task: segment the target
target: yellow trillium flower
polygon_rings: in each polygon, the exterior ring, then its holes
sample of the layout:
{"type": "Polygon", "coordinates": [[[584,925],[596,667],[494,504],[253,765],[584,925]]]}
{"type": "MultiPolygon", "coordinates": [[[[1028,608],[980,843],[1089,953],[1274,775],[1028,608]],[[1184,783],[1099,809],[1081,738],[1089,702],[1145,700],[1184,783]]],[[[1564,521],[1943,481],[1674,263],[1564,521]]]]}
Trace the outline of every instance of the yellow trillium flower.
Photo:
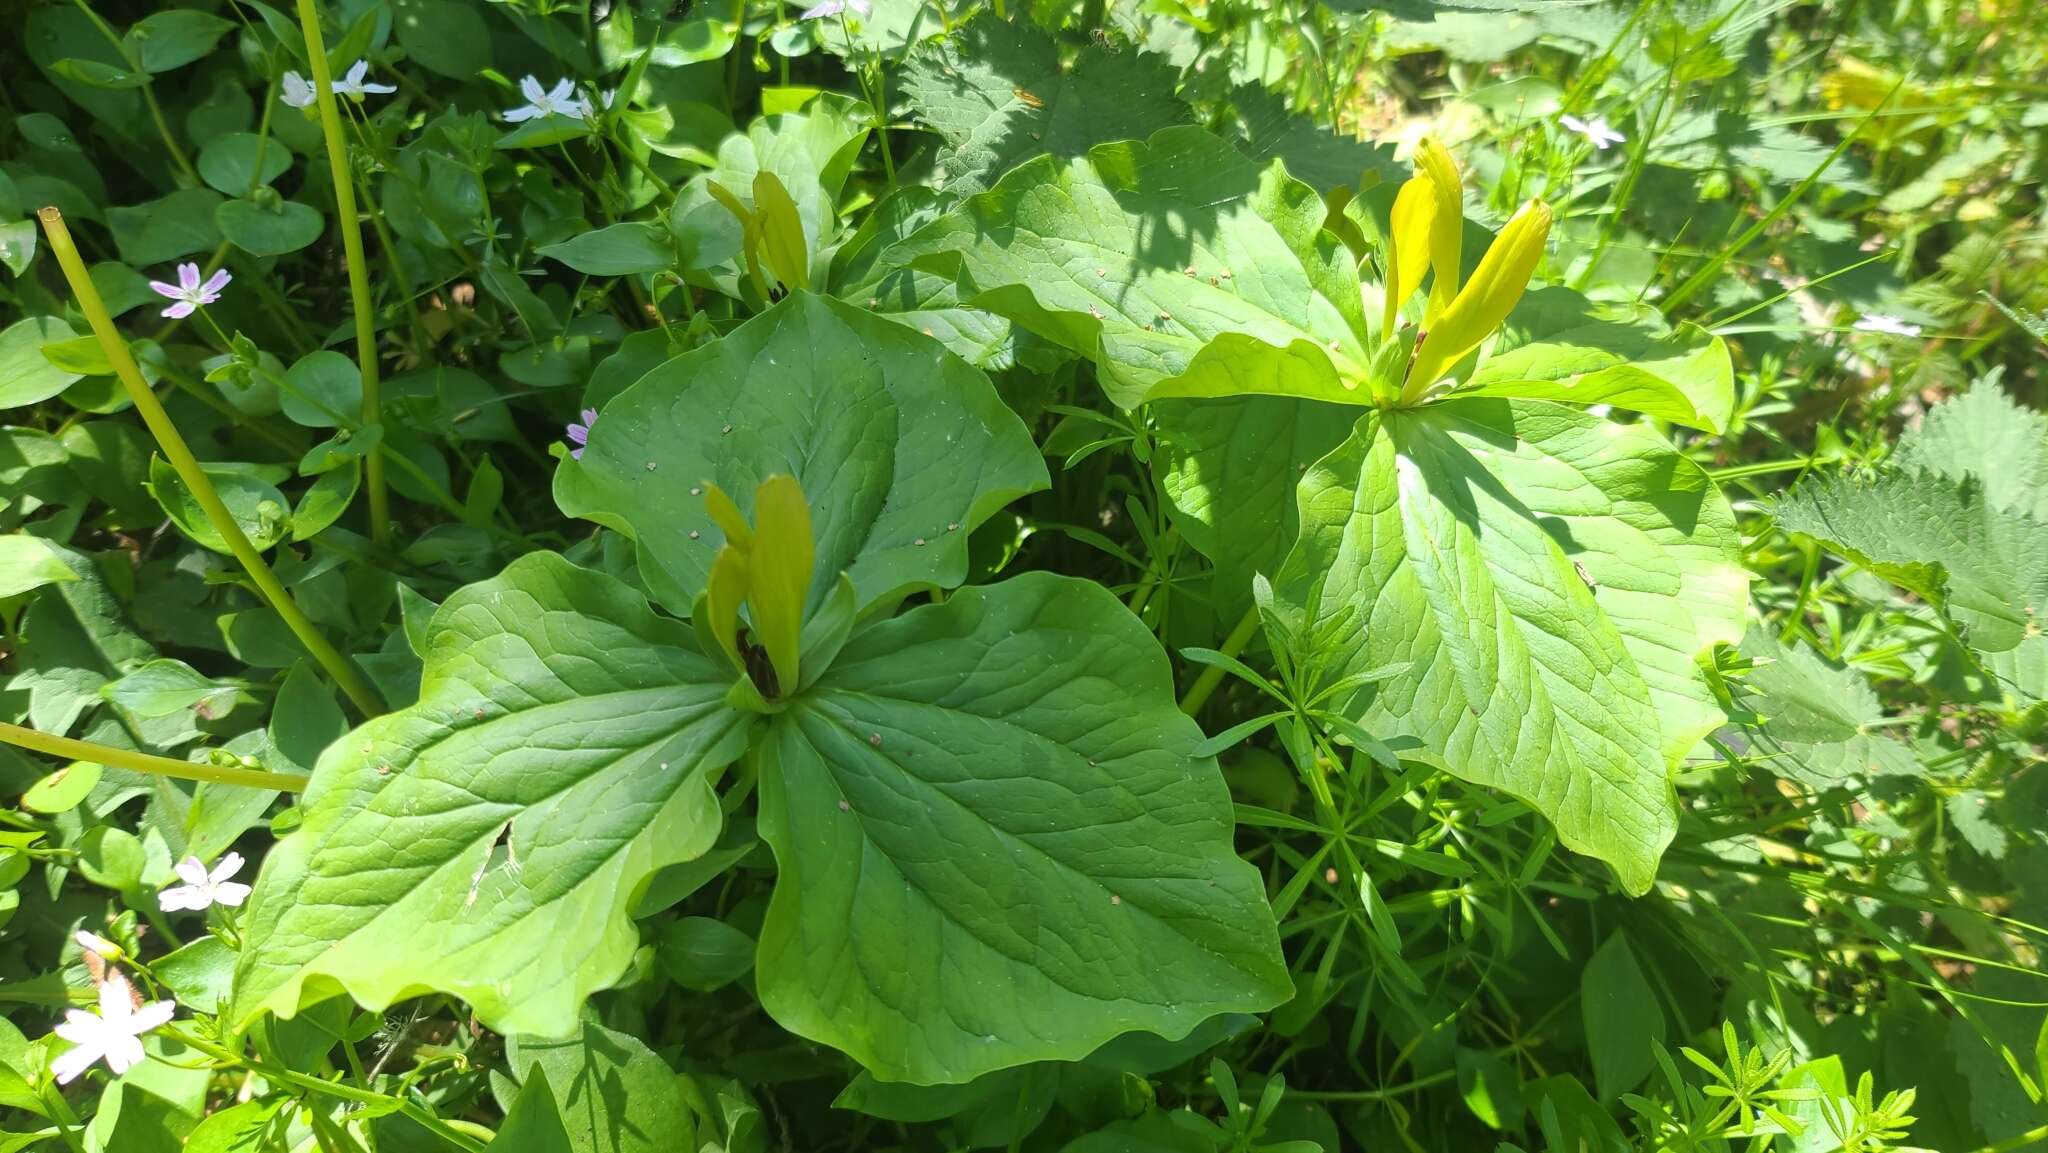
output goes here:
{"type": "Polygon", "coordinates": [[[1411,402],[1503,323],[1523,294],[1544,250],[1552,218],[1551,210],[1542,201],[1531,199],[1519,209],[1489,247],[1470,280],[1424,334],[1410,364],[1403,398],[1411,402]]]}
{"type": "Polygon", "coordinates": [[[1412,404],[1453,365],[1498,328],[1522,296],[1545,247],[1552,216],[1548,206],[1534,199],[1523,205],[1489,247],[1469,283],[1461,283],[1462,231],[1462,176],[1451,154],[1434,138],[1424,138],[1416,152],[1417,174],[1401,188],[1392,207],[1384,265],[1382,341],[1395,340],[1400,305],[1419,289],[1426,268],[1435,272],[1416,349],[1408,365],[1400,400],[1412,404]]]}
{"type": "Polygon", "coordinates": [[[738,639],[739,615],[742,602],[747,606],[752,639],[769,660],[777,685],[760,685],[772,695],[792,691],[798,686],[801,627],[815,556],[815,544],[807,505],[797,480],[784,474],[764,479],[754,494],[754,524],[750,528],[736,503],[716,485],[705,485],[706,507],[727,538],[714,557],[705,590],[705,612],[714,636],[738,669],[751,671],[738,639]]]}

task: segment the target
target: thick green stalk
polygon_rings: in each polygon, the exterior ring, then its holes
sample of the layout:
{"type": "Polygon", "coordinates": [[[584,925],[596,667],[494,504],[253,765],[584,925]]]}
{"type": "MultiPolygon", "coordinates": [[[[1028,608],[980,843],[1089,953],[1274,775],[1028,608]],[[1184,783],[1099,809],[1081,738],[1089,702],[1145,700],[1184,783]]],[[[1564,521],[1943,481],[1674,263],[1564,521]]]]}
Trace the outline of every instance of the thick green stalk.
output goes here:
{"type": "MultiPolygon", "coordinates": [[[[338,226],[343,239],[356,330],[358,359],[362,381],[362,420],[365,425],[382,423],[376,337],[366,258],[343,131],[314,0],[298,0],[297,11],[305,42],[337,205],[338,226]]],[[[390,534],[388,501],[381,454],[370,454],[365,461],[365,485],[368,495],[371,536],[379,545],[387,542],[390,534]]]]}
{"type": "Polygon", "coordinates": [[[56,257],[75,298],[121,382],[165,456],[266,602],[275,610],[319,664],[366,717],[383,712],[380,698],[360,672],[324,637],[272,571],[239,526],[150,387],[144,381],[125,341],[121,338],[73,242],[59,210],[52,205],[37,212],[51,250],[56,257]]]}
{"type": "MultiPolygon", "coordinates": [[[[1183,714],[1191,716],[1197,714],[1223,678],[1225,670],[1219,665],[1207,665],[1179,703],[1183,714]]],[[[1219,651],[1229,657],[1235,657],[1258,631],[1261,621],[1256,604],[1245,614],[1225,640],[1219,651]]]]}
{"type": "Polygon", "coordinates": [[[305,790],[309,778],[301,775],[190,762],[50,734],[0,721],[0,742],[71,760],[89,762],[153,775],[295,792],[305,790]]]}

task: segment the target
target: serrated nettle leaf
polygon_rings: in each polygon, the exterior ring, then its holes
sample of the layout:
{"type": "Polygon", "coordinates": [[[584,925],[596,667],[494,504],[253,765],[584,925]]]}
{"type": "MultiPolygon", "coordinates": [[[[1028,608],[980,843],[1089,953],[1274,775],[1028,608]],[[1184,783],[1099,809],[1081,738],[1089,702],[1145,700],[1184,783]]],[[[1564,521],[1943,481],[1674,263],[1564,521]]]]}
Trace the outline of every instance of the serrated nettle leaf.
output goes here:
{"type": "Polygon", "coordinates": [[[1407,661],[1407,671],[1351,694],[1369,732],[1416,737],[1458,776],[1514,794],[1551,819],[1566,846],[1610,862],[1630,892],[1646,891],[1677,822],[1668,772],[1723,716],[1695,661],[1706,648],[1741,636],[1748,587],[1732,512],[1704,473],[1646,427],[1611,425],[1578,410],[1536,401],[1455,400],[1413,411],[1368,414],[1345,444],[1310,469],[1300,485],[1301,536],[1274,586],[1299,635],[1338,622],[1334,648],[1318,654],[1330,679],[1407,661]]]}
{"type": "Polygon", "coordinates": [[[1152,53],[1113,54],[1099,46],[1086,47],[1071,65],[1062,61],[1059,45],[1037,26],[985,14],[950,36],[913,53],[907,62],[902,85],[914,111],[946,142],[939,163],[946,190],[960,195],[985,191],[1006,172],[1042,154],[1064,160],[1083,156],[1093,145],[1146,137],[1159,129],[1190,120],[1190,108],[1174,95],[1175,71],[1165,58],[1152,53]]]}
{"type": "Polygon", "coordinates": [[[1029,161],[901,245],[900,259],[958,276],[967,303],[996,313],[1040,336],[1095,359],[1106,394],[1126,409],[1151,396],[1219,396],[1254,391],[1365,403],[1346,380],[1362,383],[1365,331],[1357,275],[1347,252],[1320,231],[1326,211],[1319,196],[1276,166],[1261,170],[1223,140],[1195,127],[1163,129],[1148,140],[1103,145],[1063,165],[1050,156],[1029,161]]]}
{"type": "Polygon", "coordinates": [[[1028,1061],[1081,1058],[1113,1036],[1140,1029],[1176,1039],[1216,1013],[1261,1011],[1285,1000],[1291,989],[1257,875],[1232,852],[1229,797],[1213,761],[1192,754],[1202,735],[1174,706],[1169,670],[1155,639],[1117,600],[1093,583],[1037,572],[917,609],[854,636],[825,675],[773,721],[761,745],[762,830],[781,870],[762,935],[756,978],[762,1002],[787,1029],[843,1048],[881,1079],[948,1084],[1028,1061]]]}
{"type": "Polygon", "coordinates": [[[1963,628],[1970,647],[1985,653],[2005,653],[2027,643],[2040,643],[2043,613],[2048,611],[2048,526],[2027,514],[1994,506],[1974,476],[1957,478],[1910,469],[1888,469],[1873,473],[1828,475],[1803,481],[1777,504],[1779,527],[1812,537],[1890,581],[1942,606],[1963,628]]]}
{"type": "Polygon", "coordinates": [[[761,480],[778,473],[795,477],[808,501],[816,542],[816,564],[806,611],[815,612],[843,570],[853,580],[863,606],[922,585],[957,586],[967,575],[967,534],[1005,504],[1048,483],[1044,466],[1021,423],[1001,402],[987,378],[930,339],[836,301],[799,292],[715,342],[655,369],[602,408],[580,459],[563,462],[555,477],[555,498],[564,511],[618,529],[637,540],[641,574],[657,598],[677,612],[692,612],[724,535],[704,502],[708,484],[748,501],[761,480]]]}
{"type": "Polygon", "coordinates": [[[574,1030],[581,1000],[624,975],[639,940],[628,915],[636,891],[657,869],[696,857],[714,842],[720,819],[712,778],[744,750],[748,720],[723,704],[729,675],[698,651],[687,626],[655,616],[637,594],[610,578],[539,552],[452,596],[432,618],[419,703],[366,724],[325,751],[303,800],[304,822],[267,857],[248,910],[246,947],[236,977],[236,1020],[247,1021],[266,1009],[288,1017],[302,1004],[341,991],[376,1009],[427,990],[460,995],[494,1029],[562,1036],[574,1030]]]}
{"type": "Polygon", "coordinates": [[[1930,409],[1921,423],[1901,436],[1888,465],[1925,471],[1953,479],[1975,478],[1982,484],[1985,497],[1996,507],[2029,515],[2038,522],[2048,523],[2048,414],[2015,404],[1996,381],[2000,374],[1995,368],[1991,375],[1973,384],[1969,390],[1930,409]]]}

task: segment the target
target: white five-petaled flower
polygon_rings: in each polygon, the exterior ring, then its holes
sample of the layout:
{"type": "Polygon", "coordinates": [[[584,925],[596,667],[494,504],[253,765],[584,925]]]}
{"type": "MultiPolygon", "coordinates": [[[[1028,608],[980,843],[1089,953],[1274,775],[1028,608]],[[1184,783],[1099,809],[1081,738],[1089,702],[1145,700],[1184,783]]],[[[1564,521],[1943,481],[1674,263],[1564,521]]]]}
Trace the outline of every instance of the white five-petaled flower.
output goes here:
{"type": "Polygon", "coordinates": [[[242,868],[244,860],[238,853],[230,852],[210,872],[196,856],[189,856],[177,863],[174,870],[186,884],[165,889],[160,894],[160,907],[167,912],[181,910],[204,910],[216,904],[228,907],[240,907],[251,893],[251,887],[231,880],[242,868]]]}
{"type": "Polygon", "coordinates": [[[367,60],[357,60],[340,80],[334,83],[333,90],[337,96],[348,96],[359,101],[367,94],[386,94],[396,92],[395,86],[368,82],[366,78],[369,65],[367,60]]]}
{"type": "Polygon", "coordinates": [[[1890,314],[1869,313],[1864,315],[1854,323],[1853,328],[1859,331],[1906,337],[1919,337],[1923,331],[1922,327],[1890,314]]]}
{"type": "Polygon", "coordinates": [[[812,20],[837,16],[849,11],[864,18],[870,15],[872,8],[870,0],[821,0],[823,1],[803,11],[798,18],[802,20],[812,20]]]}
{"type": "Polygon", "coordinates": [[[104,959],[117,960],[123,956],[123,950],[116,944],[88,931],[81,929],[74,934],[74,939],[81,949],[94,953],[104,959]]]}
{"type": "Polygon", "coordinates": [[[1594,117],[1590,120],[1584,120],[1569,114],[1560,116],[1560,123],[1568,130],[1585,138],[1598,150],[1603,151],[1616,143],[1624,142],[1625,137],[1610,126],[1604,117],[1594,117]]]}
{"type": "Polygon", "coordinates": [[[156,1001],[137,1006],[137,998],[127,979],[118,972],[110,972],[99,986],[98,1014],[78,1009],[67,1010],[65,1021],[54,1028],[54,1033],[74,1046],[56,1058],[49,1067],[59,1084],[68,1084],[102,1058],[117,1077],[146,1058],[139,1037],[169,1022],[176,1008],[172,1001],[156,1001]]]}
{"type": "Polygon", "coordinates": [[[159,281],[149,281],[149,287],[157,293],[176,302],[160,312],[163,317],[176,319],[188,316],[201,306],[212,304],[218,300],[222,290],[233,278],[226,270],[219,270],[202,282],[199,264],[187,262],[177,265],[179,283],[174,285],[159,281]]]}
{"type": "Polygon", "coordinates": [[[584,118],[588,102],[576,94],[574,80],[567,78],[560,79],[551,90],[544,88],[538,79],[528,74],[520,82],[521,93],[527,98],[529,104],[505,111],[502,118],[509,122],[519,122],[556,115],[584,118]]]}
{"type": "Polygon", "coordinates": [[[305,108],[314,104],[317,94],[315,87],[310,81],[295,71],[287,71],[281,79],[281,100],[288,105],[297,108],[305,108]]]}
{"type": "Polygon", "coordinates": [[[598,123],[602,113],[611,111],[617,95],[617,89],[610,89],[597,93],[597,102],[586,96],[579,99],[577,113],[584,119],[594,125],[598,123]]]}
{"type": "MultiPolygon", "coordinates": [[[[359,102],[368,94],[391,94],[397,90],[394,86],[367,81],[368,60],[357,60],[340,79],[332,83],[331,90],[338,96],[346,96],[359,102]]],[[[317,89],[312,82],[295,71],[287,71],[281,79],[281,100],[289,106],[303,108],[313,106],[317,97],[317,89]]]]}

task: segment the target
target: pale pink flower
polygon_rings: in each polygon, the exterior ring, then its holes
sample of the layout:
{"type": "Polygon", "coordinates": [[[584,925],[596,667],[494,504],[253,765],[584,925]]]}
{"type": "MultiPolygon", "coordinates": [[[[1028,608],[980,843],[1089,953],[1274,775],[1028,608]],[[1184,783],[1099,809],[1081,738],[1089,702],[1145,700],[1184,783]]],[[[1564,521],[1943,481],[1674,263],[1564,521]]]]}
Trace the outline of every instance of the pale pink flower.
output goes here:
{"type": "Polygon", "coordinates": [[[177,265],[179,284],[173,285],[159,281],[149,281],[149,287],[158,294],[174,301],[172,305],[161,312],[162,317],[177,319],[191,315],[198,307],[214,303],[219,299],[221,291],[232,279],[231,274],[222,268],[202,283],[199,264],[187,262],[177,265]]]}

